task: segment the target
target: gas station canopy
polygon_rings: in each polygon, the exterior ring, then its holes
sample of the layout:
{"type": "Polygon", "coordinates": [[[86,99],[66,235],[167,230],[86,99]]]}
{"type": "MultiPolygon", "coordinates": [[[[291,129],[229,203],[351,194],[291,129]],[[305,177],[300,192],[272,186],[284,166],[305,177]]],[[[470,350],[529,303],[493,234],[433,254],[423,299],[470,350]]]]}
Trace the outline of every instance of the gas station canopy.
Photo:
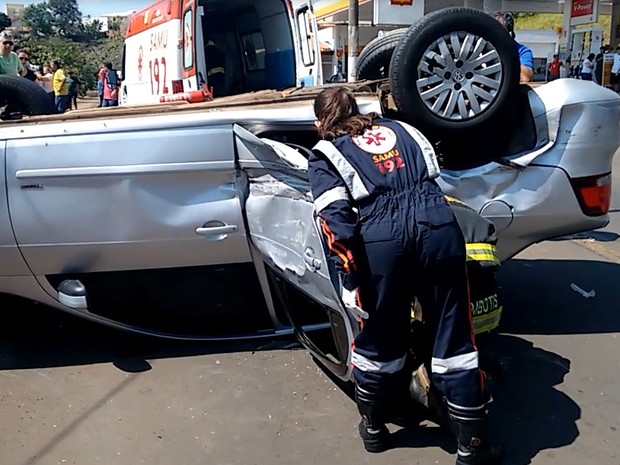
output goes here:
{"type": "MultiPolygon", "coordinates": [[[[385,4],[405,6],[411,6],[416,9],[422,8],[426,13],[439,9],[458,6],[466,6],[491,11],[501,10],[519,12],[548,13],[564,13],[566,1],[574,3],[574,8],[588,8],[588,3],[597,3],[597,0],[425,0],[384,0],[385,4]]],[[[316,15],[320,19],[325,19],[330,16],[339,15],[338,20],[346,20],[346,12],[348,8],[348,0],[318,0],[314,2],[316,15]],[[337,14],[344,12],[344,16],[337,14]]],[[[360,8],[360,18],[370,20],[373,14],[375,0],[359,0],[360,8]]],[[[618,0],[599,0],[599,14],[612,15],[612,3],[620,4],[618,0]]]]}
{"type": "MultiPolygon", "coordinates": [[[[599,15],[612,15],[612,30],[604,32],[607,43],[616,44],[620,39],[620,0],[359,0],[359,25],[363,27],[377,28],[402,27],[412,24],[423,15],[439,9],[451,7],[470,7],[480,9],[488,12],[501,10],[514,12],[555,13],[564,15],[560,44],[561,48],[567,48],[572,37],[572,31],[575,26],[592,24],[598,20],[599,15]]],[[[341,26],[347,25],[349,0],[315,0],[314,7],[320,27],[341,26]]]]}

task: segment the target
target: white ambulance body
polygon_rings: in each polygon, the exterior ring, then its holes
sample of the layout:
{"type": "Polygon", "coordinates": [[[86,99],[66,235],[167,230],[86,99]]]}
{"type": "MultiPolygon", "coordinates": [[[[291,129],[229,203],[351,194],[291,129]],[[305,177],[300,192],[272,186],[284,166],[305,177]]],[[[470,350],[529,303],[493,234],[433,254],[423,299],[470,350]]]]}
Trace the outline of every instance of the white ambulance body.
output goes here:
{"type": "Polygon", "coordinates": [[[225,53],[226,96],[265,89],[279,89],[298,86],[322,85],[321,60],[316,21],[311,0],[162,0],[131,16],[124,50],[122,68],[121,105],[158,103],[161,97],[200,89],[203,83],[209,85],[207,71],[212,68],[206,61],[205,46],[209,40],[225,53]]]}

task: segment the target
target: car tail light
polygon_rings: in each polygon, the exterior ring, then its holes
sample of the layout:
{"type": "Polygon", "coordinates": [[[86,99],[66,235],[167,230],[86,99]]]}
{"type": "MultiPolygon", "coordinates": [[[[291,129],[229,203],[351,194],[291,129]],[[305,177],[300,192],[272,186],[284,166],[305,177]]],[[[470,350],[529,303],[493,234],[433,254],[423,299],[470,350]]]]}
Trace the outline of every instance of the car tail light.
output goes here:
{"type": "Polygon", "coordinates": [[[611,188],[612,182],[611,173],[602,175],[572,179],[572,184],[581,207],[584,214],[588,216],[598,216],[607,214],[610,208],[611,196],[611,188]]]}
{"type": "Polygon", "coordinates": [[[172,93],[174,94],[183,93],[184,91],[183,81],[181,80],[172,80],[172,93]]]}

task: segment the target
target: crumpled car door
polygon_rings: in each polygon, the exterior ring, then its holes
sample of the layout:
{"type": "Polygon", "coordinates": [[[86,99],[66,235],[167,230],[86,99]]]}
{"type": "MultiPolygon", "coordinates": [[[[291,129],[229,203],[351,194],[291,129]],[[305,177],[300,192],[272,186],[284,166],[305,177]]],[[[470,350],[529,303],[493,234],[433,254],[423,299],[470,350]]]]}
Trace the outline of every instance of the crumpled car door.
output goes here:
{"type": "Polygon", "coordinates": [[[300,164],[284,157],[282,152],[274,149],[277,143],[270,144],[258,138],[240,126],[234,126],[235,140],[239,170],[238,186],[242,190],[243,208],[251,247],[257,251],[256,268],[265,267],[270,278],[269,292],[275,301],[283,306],[301,342],[334,373],[343,379],[350,378],[351,343],[359,327],[356,321],[343,307],[333,279],[332,267],[327,258],[315,214],[306,169],[300,164]],[[303,323],[316,323],[316,319],[308,321],[308,313],[323,316],[324,325],[303,323]]]}

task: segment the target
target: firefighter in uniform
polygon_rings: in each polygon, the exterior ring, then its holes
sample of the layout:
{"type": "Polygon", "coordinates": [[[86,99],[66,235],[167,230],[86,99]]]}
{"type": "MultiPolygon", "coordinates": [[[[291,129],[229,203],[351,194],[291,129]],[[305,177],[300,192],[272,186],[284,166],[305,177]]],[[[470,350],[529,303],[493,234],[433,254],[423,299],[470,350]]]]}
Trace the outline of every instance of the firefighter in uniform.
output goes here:
{"type": "Polygon", "coordinates": [[[473,209],[461,201],[452,197],[446,196],[447,201],[452,208],[466,243],[467,267],[470,297],[470,309],[473,316],[474,332],[478,339],[483,335],[498,327],[503,308],[498,295],[497,274],[501,263],[497,253],[497,233],[494,224],[480,215],[473,209]]]}
{"type": "MultiPolygon", "coordinates": [[[[498,291],[497,273],[501,263],[497,253],[497,234],[494,224],[483,217],[465,203],[453,197],[445,196],[454,213],[465,241],[470,303],[470,310],[473,317],[474,332],[479,353],[481,367],[486,367],[493,372],[498,369],[497,359],[492,351],[487,348],[488,342],[487,335],[499,325],[503,308],[498,291]]],[[[430,409],[439,421],[444,420],[442,413],[437,411],[438,405],[435,391],[431,385],[428,374],[430,370],[433,340],[424,322],[424,311],[419,301],[415,299],[412,309],[411,320],[411,340],[410,344],[411,356],[410,371],[414,371],[410,380],[409,393],[414,400],[430,409]]],[[[491,379],[487,375],[487,387],[491,379]]]]}
{"type": "Polygon", "coordinates": [[[391,397],[399,385],[409,349],[411,303],[416,295],[425,311],[425,321],[435,334],[431,367],[433,384],[441,394],[450,423],[458,441],[457,465],[484,465],[501,462],[503,450],[486,443],[485,428],[489,399],[484,387],[484,375],[479,367],[469,306],[465,243],[453,212],[434,179],[439,175],[438,163],[432,146],[422,134],[406,123],[360,114],[353,94],[344,87],[332,87],[321,92],[314,102],[315,122],[322,140],[317,143],[309,160],[309,175],[315,206],[331,257],[340,277],[343,305],[361,321],[361,329],[354,342],[352,357],[356,401],[361,417],[359,431],[367,452],[382,452],[390,447],[390,435],[386,425],[391,397]]]}
{"type": "Polygon", "coordinates": [[[226,95],[226,57],[225,53],[219,48],[213,40],[208,40],[205,49],[205,57],[207,69],[207,82],[208,86],[213,88],[213,93],[214,97],[218,97],[226,95]]]}

